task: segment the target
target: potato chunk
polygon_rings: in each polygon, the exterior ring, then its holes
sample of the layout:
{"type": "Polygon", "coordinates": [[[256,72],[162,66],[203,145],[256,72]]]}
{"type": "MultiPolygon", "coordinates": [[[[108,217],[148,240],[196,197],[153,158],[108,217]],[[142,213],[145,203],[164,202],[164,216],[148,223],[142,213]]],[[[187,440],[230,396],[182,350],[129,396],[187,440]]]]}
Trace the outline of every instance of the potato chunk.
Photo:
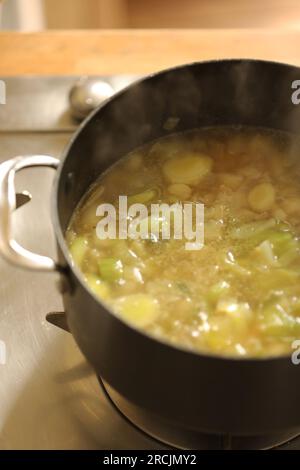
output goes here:
{"type": "Polygon", "coordinates": [[[191,189],[188,185],[181,183],[176,183],[168,186],[168,192],[172,195],[176,196],[182,200],[184,200],[189,199],[189,198],[191,195],[191,189]]]}
{"type": "Polygon", "coordinates": [[[147,326],[149,324],[156,318],[159,313],[158,303],[155,298],[154,298],[149,295],[141,293],[136,293],[138,294],[133,294],[116,299],[115,306],[117,311],[121,317],[139,327],[147,326]]]}
{"type": "Polygon", "coordinates": [[[183,183],[189,185],[195,185],[205,176],[211,171],[213,161],[210,157],[204,154],[195,154],[191,153],[180,157],[173,158],[165,162],[163,166],[163,172],[168,181],[172,183],[183,183]]]}
{"type": "Polygon", "coordinates": [[[248,202],[251,209],[257,212],[262,212],[267,211],[271,209],[275,201],[275,190],[272,184],[268,183],[260,183],[251,190],[248,195],[248,202]]]}
{"type": "Polygon", "coordinates": [[[86,274],[85,276],[85,280],[88,284],[92,291],[101,298],[105,300],[109,299],[111,295],[109,285],[105,282],[101,280],[98,276],[91,274],[86,274]]]}

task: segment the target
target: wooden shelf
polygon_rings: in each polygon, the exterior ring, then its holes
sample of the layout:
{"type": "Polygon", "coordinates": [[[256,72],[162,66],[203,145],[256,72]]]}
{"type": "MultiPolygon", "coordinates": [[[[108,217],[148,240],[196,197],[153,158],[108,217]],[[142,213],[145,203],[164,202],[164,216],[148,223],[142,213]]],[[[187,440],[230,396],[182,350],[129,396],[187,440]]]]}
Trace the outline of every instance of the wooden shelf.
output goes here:
{"type": "Polygon", "coordinates": [[[112,30],[58,31],[35,33],[0,33],[0,76],[9,75],[43,74],[47,75],[76,74],[147,73],[179,64],[188,62],[221,58],[258,58],[286,62],[300,65],[300,57],[298,44],[300,44],[300,31],[292,30],[244,30],[217,29],[215,30],[112,30]]]}

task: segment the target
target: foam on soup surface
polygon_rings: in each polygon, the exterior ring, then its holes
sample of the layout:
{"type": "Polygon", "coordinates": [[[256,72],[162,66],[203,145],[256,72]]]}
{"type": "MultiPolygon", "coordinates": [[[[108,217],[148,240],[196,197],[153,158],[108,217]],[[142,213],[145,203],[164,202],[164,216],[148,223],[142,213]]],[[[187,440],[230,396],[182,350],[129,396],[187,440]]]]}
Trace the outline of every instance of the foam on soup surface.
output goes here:
{"type": "MultiPolygon", "coordinates": [[[[73,261],[79,267],[86,282],[94,293],[110,305],[118,316],[156,337],[188,349],[221,355],[242,356],[268,356],[292,353],[292,341],[300,336],[300,144],[296,138],[286,134],[258,129],[224,128],[191,131],[163,138],[126,156],[100,177],[80,203],[73,216],[66,234],[67,241],[73,261]],[[97,237],[96,228],[99,218],[95,212],[101,203],[113,203],[117,209],[119,195],[128,195],[128,204],[141,203],[149,207],[152,203],[201,202],[205,204],[205,246],[199,251],[186,251],[185,246],[186,240],[163,240],[157,237],[130,239],[101,240],[97,237]]],[[[146,223],[157,223],[149,218],[146,223]]]]}

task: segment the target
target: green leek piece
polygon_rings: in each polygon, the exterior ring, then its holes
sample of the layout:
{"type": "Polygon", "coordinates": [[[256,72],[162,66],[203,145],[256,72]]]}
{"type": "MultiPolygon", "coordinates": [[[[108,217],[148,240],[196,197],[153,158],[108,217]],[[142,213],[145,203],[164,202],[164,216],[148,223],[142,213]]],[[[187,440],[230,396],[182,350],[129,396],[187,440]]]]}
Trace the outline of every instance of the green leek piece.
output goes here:
{"type": "Polygon", "coordinates": [[[241,266],[236,260],[233,254],[230,250],[229,250],[224,253],[222,253],[221,260],[222,265],[223,263],[223,267],[227,269],[233,273],[246,277],[250,276],[251,275],[251,271],[245,267],[241,266]]]}
{"type": "Polygon", "coordinates": [[[296,284],[300,282],[300,275],[297,271],[289,269],[283,268],[274,268],[271,272],[269,271],[258,273],[256,275],[256,279],[259,284],[263,286],[266,291],[271,290],[276,290],[291,286],[296,284]]]}
{"type": "Polygon", "coordinates": [[[274,303],[264,308],[262,312],[261,329],[266,335],[273,336],[297,336],[300,332],[300,318],[295,317],[290,315],[283,309],[279,303],[274,303]]]}
{"type": "Polygon", "coordinates": [[[219,299],[222,295],[227,294],[230,288],[230,284],[223,280],[222,280],[213,285],[210,289],[207,294],[207,300],[212,303],[215,304],[219,299]]]}
{"type": "Polygon", "coordinates": [[[279,256],[283,254],[296,244],[296,242],[291,232],[287,231],[271,231],[267,234],[266,239],[267,239],[271,242],[274,248],[274,251],[277,256],[279,256]]]}
{"type": "Polygon", "coordinates": [[[282,254],[283,255],[279,257],[279,262],[281,266],[286,267],[287,267],[297,260],[299,260],[300,258],[300,252],[299,248],[300,248],[297,244],[294,244],[294,246],[290,246],[290,248],[282,254]]]}
{"type": "Polygon", "coordinates": [[[80,267],[81,266],[85,256],[88,249],[88,242],[86,238],[81,236],[78,236],[73,242],[70,248],[70,252],[73,259],[74,263],[80,267]]]}
{"type": "Polygon", "coordinates": [[[243,333],[248,328],[249,322],[252,317],[252,310],[247,302],[237,302],[236,299],[225,299],[227,298],[218,300],[216,308],[217,313],[225,316],[230,319],[232,332],[237,333],[243,333]]]}
{"type": "Polygon", "coordinates": [[[256,259],[260,262],[269,267],[273,266],[277,266],[278,264],[277,256],[274,254],[273,247],[272,243],[268,240],[264,240],[259,246],[254,249],[253,254],[256,259]]]}
{"type": "Polygon", "coordinates": [[[98,267],[99,265],[99,271],[100,275],[103,280],[111,282],[119,280],[122,276],[123,270],[123,265],[121,261],[121,260],[113,258],[104,258],[99,261],[98,267]]]}
{"type": "Polygon", "coordinates": [[[250,238],[262,232],[275,226],[277,224],[276,223],[275,219],[267,219],[269,220],[260,221],[244,224],[240,226],[235,228],[231,231],[230,236],[231,238],[239,240],[250,238]]]}

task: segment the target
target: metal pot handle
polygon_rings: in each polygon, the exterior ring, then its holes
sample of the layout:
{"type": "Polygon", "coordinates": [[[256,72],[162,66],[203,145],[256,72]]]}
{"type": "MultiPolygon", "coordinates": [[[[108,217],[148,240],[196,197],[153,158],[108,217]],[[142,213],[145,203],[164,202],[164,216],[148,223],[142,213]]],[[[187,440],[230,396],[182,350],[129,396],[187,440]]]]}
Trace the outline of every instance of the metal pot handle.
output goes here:
{"type": "Polygon", "coordinates": [[[58,263],[51,258],[46,256],[39,255],[28,250],[18,244],[12,235],[11,218],[12,213],[16,208],[16,197],[14,180],[16,172],[28,167],[50,167],[56,170],[59,164],[59,160],[50,156],[44,155],[35,155],[33,156],[19,156],[4,162],[0,166],[0,253],[5,259],[11,263],[21,267],[37,271],[53,272],[61,269],[58,263]]]}

